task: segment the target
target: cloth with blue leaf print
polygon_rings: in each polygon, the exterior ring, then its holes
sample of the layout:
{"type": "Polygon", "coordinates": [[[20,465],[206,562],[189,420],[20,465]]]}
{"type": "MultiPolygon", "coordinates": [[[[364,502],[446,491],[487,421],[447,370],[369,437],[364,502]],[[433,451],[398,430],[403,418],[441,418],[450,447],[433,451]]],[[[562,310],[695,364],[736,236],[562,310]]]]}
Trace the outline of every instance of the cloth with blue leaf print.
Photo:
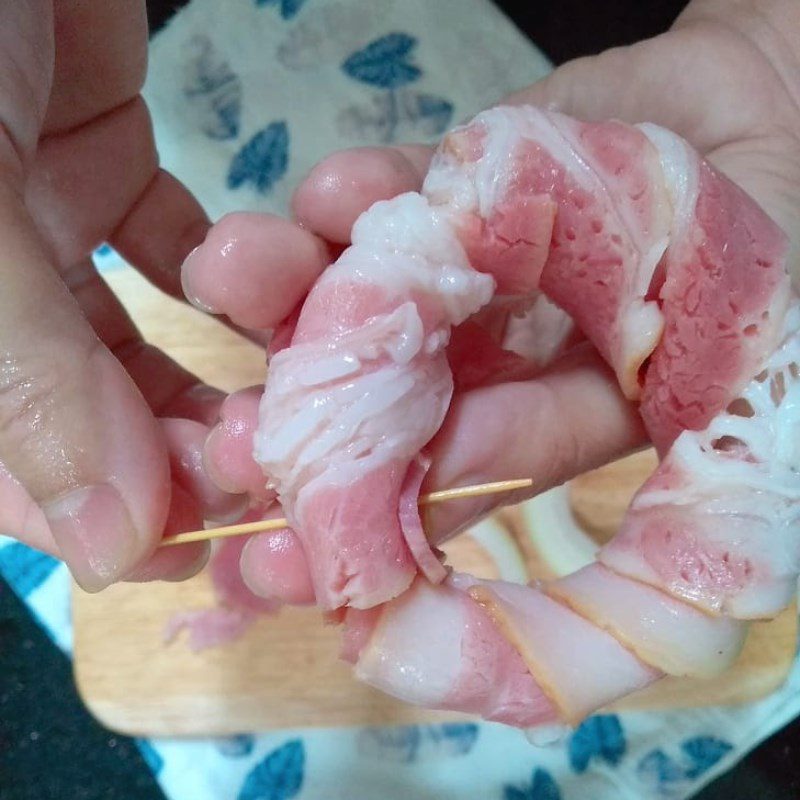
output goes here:
{"type": "MultiPolygon", "coordinates": [[[[331,150],[354,145],[435,140],[444,130],[548,72],[547,60],[486,0],[193,0],[154,41],[146,90],[163,163],[194,191],[214,219],[231,210],[260,210],[285,214],[293,187],[316,161],[331,150]]],[[[360,729],[247,732],[220,740],[138,740],[143,756],[170,800],[432,800],[436,798],[495,800],[647,799],[688,797],[800,712],[800,668],[795,668],[785,686],[772,696],[750,706],[674,712],[592,716],[561,744],[535,750],[520,733],[492,724],[460,723],[360,729]]],[[[63,564],[0,537],[0,573],[27,604],[59,647],[70,653],[69,576],[63,564]]],[[[106,246],[95,255],[100,270],[126,267],[106,246]]]]}

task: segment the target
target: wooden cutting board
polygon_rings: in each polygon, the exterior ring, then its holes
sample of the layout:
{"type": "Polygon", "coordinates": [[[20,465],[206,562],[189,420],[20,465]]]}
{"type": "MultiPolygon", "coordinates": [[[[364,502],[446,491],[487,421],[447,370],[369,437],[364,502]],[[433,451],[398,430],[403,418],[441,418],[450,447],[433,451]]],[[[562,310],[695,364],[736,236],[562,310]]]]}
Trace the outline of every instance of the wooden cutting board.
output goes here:
{"type": "MultiPolygon", "coordinates": [[[[182,638],[166,645],[164,630],[173,612],[213,607],[211,588],[205,574],[183,584],[120,585],[94,596],[75,589],[73,597],[75,679],[87,708],[107,727],[126,734],[153,736],[205,736],[287,727],[316,727],[406,723],[458,717],[409,707],[355,682],[348,667],[338,660],[339,633],[323,625],[314,610],[285,609],[278,616],[260,619],[242,638],[223,647],[193,653],[182,638]]],[[[263,379],[263,358],[258,349],[225,330],[221,325],[159,294],[130,271],[107,275],[147,337],[205,379],[227,390],[259,382],[263,379]]],[[[618,708],[659,709],[748,702],[762,697],[782,684],[794,657],[797,625],[794,608],[770,623],[755,623],[739,661],[726,675],[709,681],[667,679],[619,704],[618,708]]],[[[576,516],[599,542],[611,535],[632,493],[652,466],[652,455],[642,454],[583,477],[570,487],[570,502],[576,516]]],[[[554,570],[537,550],[518,509],[499,516],[495,523],[508,531],[508,541],[523,554],[530,576],[546,576],[554,570]]],[[[460,568],[488,577],[498,574],[496,565],[485,548],[469,535],[449,546],[450,561],[460,568]]]]}

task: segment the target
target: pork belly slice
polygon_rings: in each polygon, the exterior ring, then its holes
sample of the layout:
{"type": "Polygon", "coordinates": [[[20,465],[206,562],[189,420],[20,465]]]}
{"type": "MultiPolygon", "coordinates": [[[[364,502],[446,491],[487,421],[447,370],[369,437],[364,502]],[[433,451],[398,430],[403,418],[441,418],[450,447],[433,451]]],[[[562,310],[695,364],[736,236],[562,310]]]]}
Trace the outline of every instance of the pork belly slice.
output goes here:
{"type": "Polygon", "coordinates": [[[346,612],[346,630],[343,657],[355,665],[354,672],[359,679],[384,692],[407,702],[431,708],[464,712],[518,727],[528,727],[557,721],[557,709],[532,677],[519,654],[501,633],[484,610],[468,594],[469,587],[478,583],[468,576],[454,575],[443,583],[435,586],[420,578],[402,596],[378,609],[346,612]]]}
{"type": "Polygon", "coordinates": [[[658,587],[713,613],[724,613],[740,619],[772,618],[793,600],[800,563],[800,423],[800,308],[793,304],[784,320],[782,342],[728,410],[716,415],[704,431],[683,431],[658,469],[634,499],[617,536],[600,551],[600,560],[612,569],[658,587]]]}
{"type": "Polygon", "coordinates": [[[531,260],[540,265],[541,281],[512,285],[516,292],[542,290],[571,316],[613,367],[625,394],[633,399],[639,395],[638,369],[659,342],[663,323],[657,303],[647,297],[656,268],[667,246],[671,219],[671,206],[658,151],[644,134],[634,127],[615,123],[584,124],[559,114],[528,107],[491,109],[445,137],[422,187],[431,202],[451,208],[456,226],[473,267],[496,275],[500,289],[506,270],[536,277],[536,269],[522,270],[531,260]]]}
{"type": "Polygon", "coordinates": [[[440,427],[452,394],[452,377],[444,351],[452,328],[490,301],[494,287],[492,279],[471,269],[453,231],[420,195],[409,194],[376,205],[355,223],[352,246],[319,278],[302,309],[290,345],[271,359],[254,455],[278,491],[282,505],[306,552],[317,599],[324,610],[348,605],[364,609],[396,597],[410,585],[417,571],[416,553],[429,573],[437,567],[405,513],[406,528],[413,537],[414,552],[409,548],[399,514],[402,493],[419,453],[440,427]]]}
{"type": "Polygon", "coordinates": [[[610,633],[644,662],[664,673],[677,676],[710,677],[721,673],[732,664],[740,652],[746,636],[747,625],[733,619],[712,616],[659,590],[618,575],[600,564],[595,563],[543,587],[547,594],[567,605],[582,616],[610,633]]]}
{"type": "Polygon", "coordinates": [[[784,234],[750,197],[701,158],[682,138],[657,126],[641,124],[640,128],[658,150],[674,212],[668,247],[654,282],[653,293],[658,299],[664,319],[663,336],[646,369],[641,412],[649,434],[662,455],[683,430],[701,430],[736,397],[778,345],[791,292],[786,265],[788,242],[784,234]]]}
{"type": "Polygon", "coordinates": [[[472,586],[469,593],[488,613],[494,622],[519,653],[537,683],[558,709],[559,720],[573,725],[600,708],[617,699],[647,686],[663,676],[662,672],[647,665],[621,644],[611,635],[536,588],[499,581],[491,581],[472,586]]]}

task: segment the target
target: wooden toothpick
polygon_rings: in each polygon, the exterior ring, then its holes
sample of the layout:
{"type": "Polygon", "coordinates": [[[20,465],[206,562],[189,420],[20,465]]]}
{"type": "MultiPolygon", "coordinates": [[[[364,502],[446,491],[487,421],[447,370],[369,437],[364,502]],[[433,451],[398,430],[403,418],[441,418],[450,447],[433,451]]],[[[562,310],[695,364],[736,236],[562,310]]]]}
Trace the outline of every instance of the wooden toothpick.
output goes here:
{"type": "MultiPolygon", "coordinates": [[[[160,543],[162,547],[216,539],[281,529],[288,527],[288,520],[282,519],[263,520],[178,534],[166,538],[160,543]]],[[[418,504],[422,506],[452,500],[502,493],[531,487],[534,483],[530,477],[468,486],[436,491],[419,497],[418,504]]]]}

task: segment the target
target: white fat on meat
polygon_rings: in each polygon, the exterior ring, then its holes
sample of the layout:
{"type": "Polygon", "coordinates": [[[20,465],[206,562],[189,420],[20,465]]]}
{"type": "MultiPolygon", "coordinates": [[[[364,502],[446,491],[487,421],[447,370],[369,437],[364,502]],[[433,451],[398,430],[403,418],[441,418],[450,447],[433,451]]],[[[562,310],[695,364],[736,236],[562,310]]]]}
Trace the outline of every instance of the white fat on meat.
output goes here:
{"type": "Polygon", "coordinates": [[[800,424],[800,306],[794,305],[784,319],[783,341],[729,409],[715,416],[705,431],[684,431],[674,443],[662,467],[671,477],[665,485],[645,486],[633,501],[629,512],[633,521],[641,520],[604,548],[600,559],[613,569],[661,587],[713,613],[724,613],[743,619],[771,618],[790,602],[796,590],[797,575],[800,570],[800,424]],[[664,553],[641,557],[650,551],[640,543],[648,520],[662,518],[676,527],[691,528],[696,547],[694,554],[669,550],[669,542],[663,546],[664,553]],[[665,573],[666,566],[684,560],[684,575],[665,573]],[[697,575],[704,572],[708,580],[701,584],[697,575]],[[729,565],[736,574],[725,574],[724,567],[729,565]],[[723,554],[723,563],[714,560],[714,554],[723,554]]]}
{"type": "Polygon", "coordinates": [[[374,469],[390,458],[414,456],[440,425],[452,387],[446,370],[425,367],[425,362],[443,356],[451,324],[455,326],[490,300],[493,289],[492,279],[471,269],[453,231],[420,195],[410,194],[377,204],[359,218],[353,230],[353,244],[318,282],[318,288],[344,278],[396,292],[399,298],[408,298],[412,290],[430,295],[443,310],[439,328],[426,332],[415,301],[399,299],[395,310],[366,319],[361,326],[318,341],[295,344],[272,357],[254,450],[256,460],[266,469],[279,492],[327,471],[329,479],[342,484],[353,476],[342,476],[341,468],[374,469]],[[399,415],[405,419],[405,430],[393,435],[399,415]],[[427,355],[420,368],[416,356],[427,355]]]}
{"type": "Polygon", "coordinates": [[[563,721],[576,724],[590,713],[609,702],[646,686],[662,677],[663,673],[646,665],[608,633],[543,593],[531,587],[498,581],[492,581],[473,587],[469,593],[489,614],[503,633],[516,648],[539,686],[558,708],[563,721]]]}
{"type": "Polygon", "coordinates": [[[713,617],[659,590],[621,576],[599,564],[594,563],[546,586],[545,591],[606,631],[631,650],[643,661],[653,667],[673,676],[712,677],[729,668],[742,649],[748,626],[744,623],[724,617],[713,617]]]}
{"type": "Polygon", "coordinates": [[[351,604],[363,609],[394,597],[413,580],[413,562],[396,517],[387,519],[385,530],[374,530],[375,519],[358,532],[358,520],[341,510],[361,507],[364,493],[380,492],[385,502],[401,490],[405,472],[444,421],[454,386],[445,351],[452,329],[492,299],[494,279],[472,269],[450,224],[418,194],[410,193],[377,204],[361,216],[354,227],[351,245],[313,287],[290,345],[271,358],[254,444],[254,456],[278,493],[288,519],[296,529],[309,559],[318,602],[329,609],[351,604]]]}

